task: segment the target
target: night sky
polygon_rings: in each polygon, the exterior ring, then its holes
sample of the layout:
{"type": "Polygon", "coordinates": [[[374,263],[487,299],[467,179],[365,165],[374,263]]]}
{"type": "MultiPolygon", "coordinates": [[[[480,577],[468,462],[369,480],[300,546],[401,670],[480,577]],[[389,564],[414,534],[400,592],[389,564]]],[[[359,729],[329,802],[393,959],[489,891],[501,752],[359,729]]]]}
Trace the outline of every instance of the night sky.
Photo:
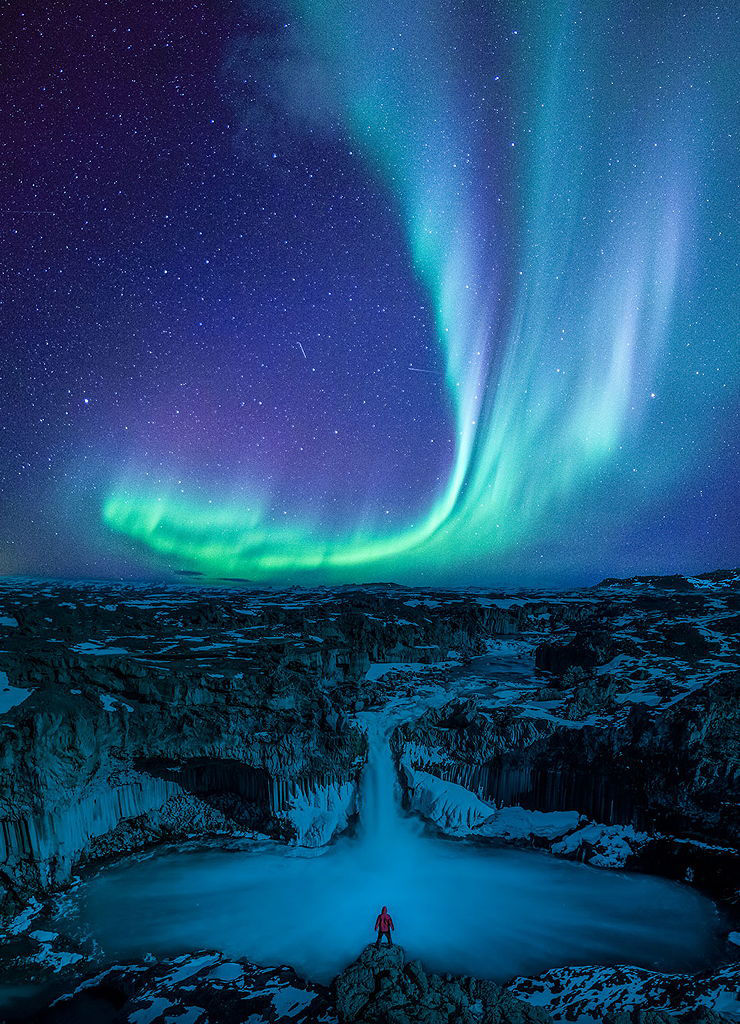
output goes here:
{"type": "Polygon", "coordinates": [[[734,3],[477,2],[297,0],[281,4],[96,2],[5,6],[2,15],[2,286],[0,390],[0,573],[163,578],[182,571],[271,582],[396,581],[436,584],[568,584],[643,572],[697,572],[738,563],[737,136],[737,22],[734,3]]]}

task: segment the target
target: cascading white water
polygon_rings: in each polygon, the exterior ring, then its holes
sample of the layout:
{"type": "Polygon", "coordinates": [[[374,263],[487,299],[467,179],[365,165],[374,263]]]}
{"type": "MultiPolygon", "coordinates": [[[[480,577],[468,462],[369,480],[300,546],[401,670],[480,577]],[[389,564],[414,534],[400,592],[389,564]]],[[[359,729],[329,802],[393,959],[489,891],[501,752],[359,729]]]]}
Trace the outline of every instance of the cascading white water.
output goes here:
{"type": "Polygon", "coordinates": [[[383,903],[389,907],[396,924],[395,939],[433,970],[472,974],[502,980],[564,964],[628,962],[668,970],[698,969],[713,953],[718,920],[714,906],[694,890],[653,877],[601,870],[540,854],[450,841],[426,834],[420,822],[403,812],[388,739],[394,721],[388,716],[368,713],[361,716],[368,733],[369,754],[361,789],[361,822],[357,837],[345,836],[318,854],[267,841],[236,852],[219,849],[162,853],[107,869],[80,889],[80,922],[112,957],[137,957],[148,951],[164,955],[200,948],[216,949],[263,964],[289,963],[306,977],[327,983],[372,940],[374,919],[383,903]]]}
{"type": "Polygon", "coordinates": [[[402,813],[400,803],[400,787],[390,748],[390,735],[395,724],[393,718],[379,713],[367,712],[358,716],[365,728],[368,740],[368,751],[367,762],[363,772],[360,794],[359,853],[367,859],[375,857],[387,861],[396,858],[407,851],[408,844],[421,834],[422,829],[419,820],[402,813]]]}

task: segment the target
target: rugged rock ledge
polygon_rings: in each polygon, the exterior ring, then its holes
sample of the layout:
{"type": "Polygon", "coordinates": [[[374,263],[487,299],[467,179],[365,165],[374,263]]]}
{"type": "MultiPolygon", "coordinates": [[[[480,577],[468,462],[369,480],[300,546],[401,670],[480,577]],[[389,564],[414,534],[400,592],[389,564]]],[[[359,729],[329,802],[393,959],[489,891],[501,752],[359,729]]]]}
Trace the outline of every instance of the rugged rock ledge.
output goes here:
{"type": "Polygon", "coordinates": [[[603,867],[624,867],[655,872],[694,884],[732,906],[738,873],[738,776],[740,761],[740,682],[736,608],[740,602],[734,575],[715,574],[711,579],[610,582],[592,592],[590,600],[528,605],[521,635],[534,650],[535,671],[529,679],[513,680],[507,692],[458,697],[402,725],[393,737],[394,750],[406,786],[408,806],[448,833],[532,844],[603,867]]]}
{"type": "Polygon", "coordinates": [[[584,860],[597,866],[642,869],[692,883],[729,903],[732,899],[740,865],[737,846],[737,808],[730,796],[737,791],[738,674],[731,674],[695,694],[691,704],[678,704],[656,714],[642,705],[632,707],[624,717],[584,723],[548,718],[524,718],[512,710],[455,701],[398,730],[393,741],[406,785],[409,806],[450,834],[528,841],[561,856],[584,860]]]}
{"type": "Polygon", "coordinates": [[[498,985],[467,977],[441,976],[427,973],[419,961],[407,961],[403,949],[399,946],[377,949],[369,945],[356,961],[344,970],[335,981],[333,987],[339,1021],[348,1024],[465,1024],[529,1024],[547,1024],[551,1019],[544,1010],[519,1001],[498,985]]]}
{"type": "Polygon", "coordinates": [[[612,967],[575,967],[552,970],[536,978],[516,979],[508,988],[515,996],[546,1007],[555,1018],[568,1020],[611,1019],[621,1023],[649,1013],[649,1021],[690,1021],[736,1019],[740,1013],[739,989],[740,972],[736,966],[690,975],[664,974],[628,966],[612,967]]]}
{"type": "Polygon", "coordinates": [[[250,1021],[268,1024],[290,1021],[294,1024],[336,1024],[337,1018],[327,989],[305,982],[289,967],[261,968],[244,960],[233,961],[216,952],[200,951],[165,960],[116,966],[84,980],[71,992],[56,999],[50,1007],[26,1018],[30,1024],[183,1024],[243,1024],[250,1021]]]}

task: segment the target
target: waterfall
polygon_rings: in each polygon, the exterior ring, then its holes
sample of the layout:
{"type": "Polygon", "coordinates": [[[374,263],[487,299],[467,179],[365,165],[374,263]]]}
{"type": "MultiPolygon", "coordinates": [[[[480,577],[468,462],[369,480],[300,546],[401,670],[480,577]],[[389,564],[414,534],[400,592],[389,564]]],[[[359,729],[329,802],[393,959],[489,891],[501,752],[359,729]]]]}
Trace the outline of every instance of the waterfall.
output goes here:
{"type": "Polygon", "coordinates": [[[318,855],[272,842],[253,844],[240,855],[230,850],[167,851],[146,860],[134,859],[97,874],[85,885],[81,919],[108,955],[132,957],[144,950],[167,955],[189,948],[213,948],[266,965],[290,962],[302,975],[327,983],[375,937],[373,925],[380,908],[386,904],[395,922],[394,940],[433,971],[466,973],[498,979],[535,974],[562,963],[634,963],[663,970],[697,970],[705,965],[714,945],[715,909],[700,894],[654,877],[603,871],[534,853],[450,842],[428,831],[401,807],[401,789],[388,740],[403,711],[361,714],[368,739],[368,760],[360,783],[360,834],[342,836],[318,855]]]}
{"type": "Polygon", "coordinates": [[[394,860],[407,857],[411,847],[421,834],[423,826],[419,819],[410,817],[402,810],[400,786],[390,747],[390,735],[396,723],[394,718],[379,712],[365,712],[358,716],[366,728],[368,743],[367,761],[362,777],[360,791],[360,839],[364,854],[379,859],[392,851],[394,860]]]}

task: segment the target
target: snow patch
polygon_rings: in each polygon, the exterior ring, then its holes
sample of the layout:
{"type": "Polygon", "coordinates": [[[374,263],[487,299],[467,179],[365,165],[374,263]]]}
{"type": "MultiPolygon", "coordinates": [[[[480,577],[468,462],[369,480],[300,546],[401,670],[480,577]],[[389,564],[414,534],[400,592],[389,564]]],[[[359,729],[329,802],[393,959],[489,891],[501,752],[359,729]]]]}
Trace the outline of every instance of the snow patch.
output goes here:
{"type": "Polygon", "coordinates": [[[98,694],[103,707],[106,712],[113,712],[118,711],[119,707],[124,709],[128,712],[132,712],[134,709],[119,698],[109,694],[98,694]]]}
{"type": "Polygon", "coordinates": [[[55,940],[59,937],[57,933],[38,930],[29,933],[29,937],[35,940],[40,946],[39,950],[29,958],[29,962],[33,962],[51,970],[56,973],[67,967],[77,963],[83,959],[82,954],[64,950],[56,951],[52,948],[55,940]]]}
{"type": "Polygon", "coordinates": [[[208,978],[210,980],[220,981],[226,983],[232,983],[244,977],[244,970],[243,966],[235,962],[226,962],[218,965],[209,973],[208,978]]]}
{"type": "Polygon", "coordinates": [[[127,649],[120,647],[105,647],[93,642],[85,642],[72,646],[72,650],[78,653],[96,655],[94,656],[113,655],[126,655],[130,653],[127,649]]]}
{"type": "Polygon", "coordinates": [[[169,1012],[165,1017],[165,1024],[196,1024],[205,1019],[206,1012],[202,1007],[192,1006],[171,1014],[169,1012]]]}
{"type": "Polygon", "coordinates": [[[487,823],[481,833],[491,837],[499,836],[509,840],[519,839],[524,840],[536,837],[552,841],[572,831],[577,828],[581,817],[578,811],[554,811],[546,812],[534,810],[527,810],[518,806],[510,806],[499,809],[496,813],[494,819],[487,823]]]}
{"type": "Polygon", "coordinates": [[[5,672],[0,671],[0,715],[3,715],[26,700],[34,691],[30,689],[12,686],[5,672]]]}
{"type": "Polygon", "coordinates": [[[306,1009],[315,1000],[315,993],[305,990],[298,989],[292,986],[275,984],[267,986],[263,989],[249,994],[254,997],[269,995],[278,1019],[293,1018],[306,1009]]]}
{"type": "Polygon", "coordinates": [[[613,868],[621,868],[625,866],[629,857],[649,839],[648,834],[635,831],[633,826],[589,824],[568,836],[551,848],[554,855],[578,857],[595,866],[613,868]]]}
{"type": "Polygon", "coordinates": [[[148,998],[148,1006],[142,1008],[133,1013],[129,1017],[130,1024],[151,1024],[160,1015],[173,1008],[171,1000],[167,998],[158,997],[148,998]]]}

